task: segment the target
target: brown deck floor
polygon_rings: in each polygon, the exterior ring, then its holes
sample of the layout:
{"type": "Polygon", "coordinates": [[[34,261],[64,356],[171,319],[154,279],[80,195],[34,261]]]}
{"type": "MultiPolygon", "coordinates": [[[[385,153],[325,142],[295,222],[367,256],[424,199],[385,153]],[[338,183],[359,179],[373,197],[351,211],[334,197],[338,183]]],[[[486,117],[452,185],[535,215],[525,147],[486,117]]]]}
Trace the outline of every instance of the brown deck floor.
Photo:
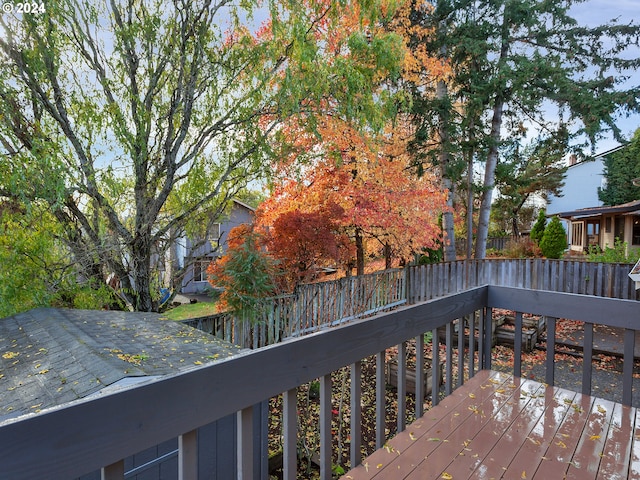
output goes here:
{"type": "Polygon", "coordinates": [[[385,447],[375,452],[360,465],[343,476],[344,480],[367,479],[421,479],[531,479],[544,480],[569,479],[611,479],[640,478],[640,416],[637,409],[555,387],[493,371],[482,371],[388,442],[385,447]]]}

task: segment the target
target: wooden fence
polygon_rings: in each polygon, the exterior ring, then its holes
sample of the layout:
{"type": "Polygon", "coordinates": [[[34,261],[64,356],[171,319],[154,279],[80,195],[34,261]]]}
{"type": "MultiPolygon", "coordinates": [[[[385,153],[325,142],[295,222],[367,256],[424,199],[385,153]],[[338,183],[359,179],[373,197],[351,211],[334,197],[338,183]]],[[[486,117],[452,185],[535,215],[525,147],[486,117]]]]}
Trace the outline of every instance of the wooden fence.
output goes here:
{"type": "Polygon", "coordinates": [[[348,277],[333,281],[298,286],[293,294],[274,297],[266,299],[262,317],[253,328],[244,328],[227,313],[184,321],[186,324],[215,335],[237,344],[254,348],[279,342],[284,338],[297,336],[316,331],[400,305],[407,302],[405,275],[405,271],[401,269],[391,269],[362,276],[348,277]]]}
{"type": "Polygon", "coordinates": [[[407,303],[412,304],[455,293],[482,285],[491,285],[583,294],[622,299],[636,299],[635,283],[628,278],[628,273],[634,265],[628,264],[598,263],[579,261],[536,259],[487,259],[483,260],[465,260],[410,267],[345,278],[339,280],[299,286],[293,294],[266,299],[263,316],[254,327],[245,328],[228,313],[184,321],[189,325],[239,345],[255,348],[280,342],[284,338],[299,336],[407,303]]]}
{"type": "Polygon", "coordinates": [[[624,299],[636,299],[635,283],[627,276],[633,264],[601,263],[579,261],[538,259],[488,259],[484,260],[467,260],[409,267],[407,271],[408,276],[407,289],[410,304],[457,292],[485,284],[569,293],[573,293],[624,299]]]}

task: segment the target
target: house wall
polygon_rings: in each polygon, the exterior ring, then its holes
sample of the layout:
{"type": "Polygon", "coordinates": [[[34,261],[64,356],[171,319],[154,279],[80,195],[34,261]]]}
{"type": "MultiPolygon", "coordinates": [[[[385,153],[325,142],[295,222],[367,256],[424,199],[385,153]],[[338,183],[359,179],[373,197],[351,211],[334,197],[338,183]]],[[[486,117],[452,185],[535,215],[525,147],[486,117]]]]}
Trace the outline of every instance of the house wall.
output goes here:
{"type": "Polygon", "coordinates": [[[210,285],[206,280],[201,280],[193,278],[197,272],[197,266],[193,264],[194,260],[199,259],[203,259],[203,265],[207,263],[209,259],[213,259],[217,257],[221,257],[226,251],[228,243],[228,233],[235,227],[244,224],[250,224],[253,222],[254,214],[253,210],[241,203],[234,201],[228,217],[220,222],[220,237],[219,244],[213,243],[208,241],[201,245],[193,247],[201,242],[192,239],[186,238],[185,242],[184,257],[184,265],[192,264],[188,268],[182,283],[182,293],[192,294],[202,293],[209,289],[210,285]]]}
{"type": "MultiPolygon", "coordinates": [[[[601,206],[602,202],[598,198],[598,188],[604,187],[604,166],[602,157],[597,157],[593,160],[580,162],[568,167],[565,178],[565,183],[562,189],[562,196],[555,196],[551,195],[548,200],[546,211],[548,215],[590,207],[601,206]]],[[[568,243],[571,245],[573,241],[571,237],[572,234],[570,226],[567,221],[561,219],[568,236],[568,243]]]]}

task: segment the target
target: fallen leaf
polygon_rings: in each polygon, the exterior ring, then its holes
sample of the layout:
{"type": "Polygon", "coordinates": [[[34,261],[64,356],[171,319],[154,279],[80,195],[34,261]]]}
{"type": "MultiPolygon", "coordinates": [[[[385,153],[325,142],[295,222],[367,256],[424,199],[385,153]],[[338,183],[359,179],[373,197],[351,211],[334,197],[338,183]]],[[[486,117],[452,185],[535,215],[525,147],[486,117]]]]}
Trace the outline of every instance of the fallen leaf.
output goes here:
{"type": "Polygon", "coordinates": [[[453,478],[453,476],[446,472],[444,472],[441,476],[442,479],[448,480],[452,480],[453,478]]]}
{"type": "Polygon", "coordinates": [[[599,439],[602,437],[599,435],[591,435],[590,438],[590,440],[594,441],[599,439]]]}

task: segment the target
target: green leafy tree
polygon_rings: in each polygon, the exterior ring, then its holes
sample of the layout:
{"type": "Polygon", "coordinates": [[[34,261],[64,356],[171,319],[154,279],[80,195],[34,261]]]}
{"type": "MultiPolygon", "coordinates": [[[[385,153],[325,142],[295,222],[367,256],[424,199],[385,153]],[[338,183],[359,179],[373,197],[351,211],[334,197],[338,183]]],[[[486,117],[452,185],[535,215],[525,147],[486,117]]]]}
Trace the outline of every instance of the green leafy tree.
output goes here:
{"type": "Polygon", "coordinates": [[[51,215],[45,209],[33,204],[29,212],[12,202],[2,202],[0,206],[0,299],[0,318],[38,307],[52,306],[95,309],[117,304],[116,298],[106,286],[91,285],[90,280],[82,280],[75,263],[64,246],[58,239],[60,229],[51,215]]]}
{"type": "Polygon", "coordinates": [[[544,256],[548,258],[556,259],[560,258],[567,247],[566,233],[558,217],[553,217],[545,229],[542,238],[539,243],[541,249],[544,256]]]}
{"type": "Polygon", "coordinates": [[[637,110],[638,88],[623,89],[624,73],[636,69],[640,62],[637,57],[623,59],[626,47],[637,43],[640,26],[611,23],[592,28],[580,26],[569,14],[569,9],[575,2],[570,0],[550,1],[528,0],[437,0],[433,22],[435,26],[444,26],[444,31],[432,47],[436,52],[446,48],[446,57],[454,70],[447,91],[448,103],[441,103],[442,108],[450,104],[449,117],[460,126],[461,134],[446,147],[448,152],[461,157],[466,149],[471,149],[476,160],[485,161],[482,197],[479,213],[475,258],[484,258],[500,149],[504,139],[522,135],[525,120],[554,133],[569,127],[571,135],[582,134],[593,144],[604,127],[610,129],[616,138],[622,138],[614,117],[622,110],[637,110]],[[560,122],[547,122],[549,108],[552,104],[558,108],[560,122]],[[566,128],[562,119],[568,119],[566,128]]]}
{"type": "Polygon", "coordinates": [[[538,217],[531,230],[530,235],[531,240],[538,244],[539,244],[543,236],[545,229],[547,221],[546,217],[546,213],[544,209],[541,209],[538,214],[538,217]]]}
{"type": "MultiPolygon", "coordinates": [[[[62,0],[48,3],[45,13],[35,15],[12,13],[0,17],[0,195],[27,204],[42,202],[62,229],[59,236],[82,269],[84,276],[102,284],[108,276],[116,279],[130,308],[147,312],[158,308],[156,292],[166,252],[185,233],[203,239],[210,223],[217,222],[229,199],[262,173],[273,152],[267,139],[277,137],[283,117],[312,112],[320,105],[360,125],[380,114],[379,98],[368,90],[372,70],[381,75],[400,60],[387,47],[394,42],[394,35],[364,37],[365,19],[375,22],[372,5],[353,2],[269,2],[270,21],[256,30],[252,13],[262,5],[258,0],[239,2],[203,0],[81,2],[62,0]],[[344,48],[326,56],[327,37],[335,31],[326,27],[352,9],[361,12],[361,22],[344,36],[344,48]],[[336,101],[327,107],[322,101],[330,94],[336,101]]],[[[180,271],[175,271],[172,279],[179,284],[180,271]]]]}
{"type": "Polygon", "coordinates": [[[599,199],[606,205],[617,205],[637,200],[640,200],[640,186],[634,185],[633,180],[640,178],[640,128],[635,131],[631,141],[621,149],[614,152],[604,158],[604,176],[606,180],[606,186],[598,191],[599,199]]]}
{"type": "Polygon", "coordinates": [[[563,155],[566,148],[566,136],[553,136],[545,139],[539,139],[521,149],[520,142],[516,142],[505,149],[503,161],[498,164],[496,170],[496,185],[499,190],[499,194],[493,206],[494,211],[501,211],[510,221],[512,234],[519,236],[519,217],[523,208],[532,195],[536,195],[544,199],[550,194],[561,195],[561,189],[564,184],[564,177],[567,167],[564,163],[563,155]]]}

